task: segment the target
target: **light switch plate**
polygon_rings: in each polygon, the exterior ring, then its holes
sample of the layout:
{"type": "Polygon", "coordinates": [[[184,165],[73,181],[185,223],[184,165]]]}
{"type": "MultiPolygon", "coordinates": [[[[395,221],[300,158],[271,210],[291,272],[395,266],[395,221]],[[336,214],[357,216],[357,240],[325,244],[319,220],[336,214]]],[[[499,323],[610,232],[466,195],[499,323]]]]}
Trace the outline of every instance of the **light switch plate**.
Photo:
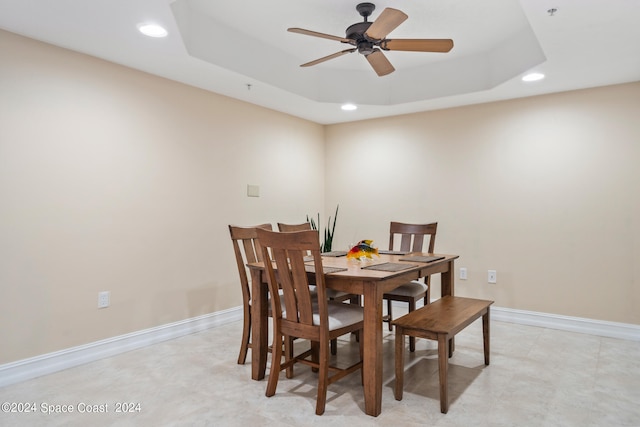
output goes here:
{"type": "Polygon", "coordinates": [[[259,197],[260,194],[259,187],[258,185],[247,185],[247,196],[250,197],[259,197]]]}

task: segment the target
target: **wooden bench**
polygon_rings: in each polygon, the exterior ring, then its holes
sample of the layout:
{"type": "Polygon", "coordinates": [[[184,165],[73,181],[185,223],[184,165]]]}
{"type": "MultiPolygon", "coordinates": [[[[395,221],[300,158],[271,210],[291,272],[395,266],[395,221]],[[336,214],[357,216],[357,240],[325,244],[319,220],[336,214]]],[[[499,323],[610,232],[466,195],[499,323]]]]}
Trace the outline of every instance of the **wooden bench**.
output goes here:
{"type": "Polygon", "coordinates": [[[396,329],[395,346],[395,396],[396,400],[402,400],[403,392],[405,336],[438,340],[438,356],[441,412],[447,414],[449,405],[447,377],[448,373],[448,358],[452,356],[452,340],[455,335],[477,319],[482,316],[483,331],[484,361],[485,365],[489,365],[490,343],[490,333],[489,318],[491,301],[452,296],[446,296],[436,301],[393,321],[396,329]]]}

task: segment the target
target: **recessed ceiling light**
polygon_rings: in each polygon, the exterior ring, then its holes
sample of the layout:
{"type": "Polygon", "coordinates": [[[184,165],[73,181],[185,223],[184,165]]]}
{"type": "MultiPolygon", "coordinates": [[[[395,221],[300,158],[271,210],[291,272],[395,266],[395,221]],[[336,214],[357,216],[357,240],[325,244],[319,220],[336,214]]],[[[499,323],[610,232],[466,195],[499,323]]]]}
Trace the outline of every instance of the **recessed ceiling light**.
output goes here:
{"type": "Polygon", "coordinates": [[[348,111],[352,111],[357,109],[357,106],[353,104],[349,103],[345,104],[344,103],[341,107],[342,110],[348,111]]]}
{"type": "Polygon", "coordinates": [[[522,77],[522,81],[526,82],[530,82],[537,81],[543,79],[544,79],[545,75],[541,73],[534,72],[526,75],[522,77]]]}
{"type": "Polygon", "coordinates": [[[168,34],[167,30],[160,25],[154,24],[143,23],[138,25],[138,28],[141,33],[150,37],[155,37],[157,38],[166,37],[168,34]]]}

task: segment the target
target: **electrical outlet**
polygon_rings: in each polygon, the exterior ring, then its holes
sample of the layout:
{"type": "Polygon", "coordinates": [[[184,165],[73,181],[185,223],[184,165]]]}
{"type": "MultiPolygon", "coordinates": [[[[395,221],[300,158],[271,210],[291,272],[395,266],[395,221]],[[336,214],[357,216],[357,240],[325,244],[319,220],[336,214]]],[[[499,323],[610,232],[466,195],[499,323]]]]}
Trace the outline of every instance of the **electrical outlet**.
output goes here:
{"type": "Polygon", "coordinates": [[[110,303],[110,292],[108,291],[100,291],[98,295],[98,308],[105,308],[109,307],[110,303]]]}
{"type": "Polygon", "coordinates": [[[497,274],[496,270],[488,270],[488,283],[493,283],[493,284],[497,283],[497,274]]]}
{"type": "Polygon", "coordinates": [[[467,268],[463,267],[461,267],[459,271],[459,278],[462,280],[467,280],[467,268]]]}

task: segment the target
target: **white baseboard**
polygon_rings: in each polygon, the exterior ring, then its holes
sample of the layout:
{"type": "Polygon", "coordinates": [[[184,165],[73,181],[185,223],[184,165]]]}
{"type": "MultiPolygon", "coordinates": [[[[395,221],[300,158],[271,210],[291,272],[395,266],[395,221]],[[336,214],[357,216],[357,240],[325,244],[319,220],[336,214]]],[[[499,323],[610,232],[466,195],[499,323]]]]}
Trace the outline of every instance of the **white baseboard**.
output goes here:
{"type": "Polygon", "coordinates": [[[640,341],[640,325],[613,322],[545,313],[528,311],[497,307],[491,306],[491,319],[493,320],[547,328],[614,338],[635,341],[640,341]]]}
{"type": "Polygon", "coordinates": [[[223,325],[230,322],[242,319],[242,306],[204,315],[188,319],[95,342],[6,364],[0,366],[0,387],[16,383],[56,372],[129,351],[223,325]]]}
{"type": "MultiPolygon", "coordinates": [[[[107,339],[2,365],[0,365],[0,387],[42,376],[143,347],[194,333],[242,319],[242,307],[236,307],[231,309],[217,312],[107,339]]],[[[640,325],[627,324],[512,309],[491,306],[491,320],[521,324],[635,341],[640,341],[640,325]]]]}

